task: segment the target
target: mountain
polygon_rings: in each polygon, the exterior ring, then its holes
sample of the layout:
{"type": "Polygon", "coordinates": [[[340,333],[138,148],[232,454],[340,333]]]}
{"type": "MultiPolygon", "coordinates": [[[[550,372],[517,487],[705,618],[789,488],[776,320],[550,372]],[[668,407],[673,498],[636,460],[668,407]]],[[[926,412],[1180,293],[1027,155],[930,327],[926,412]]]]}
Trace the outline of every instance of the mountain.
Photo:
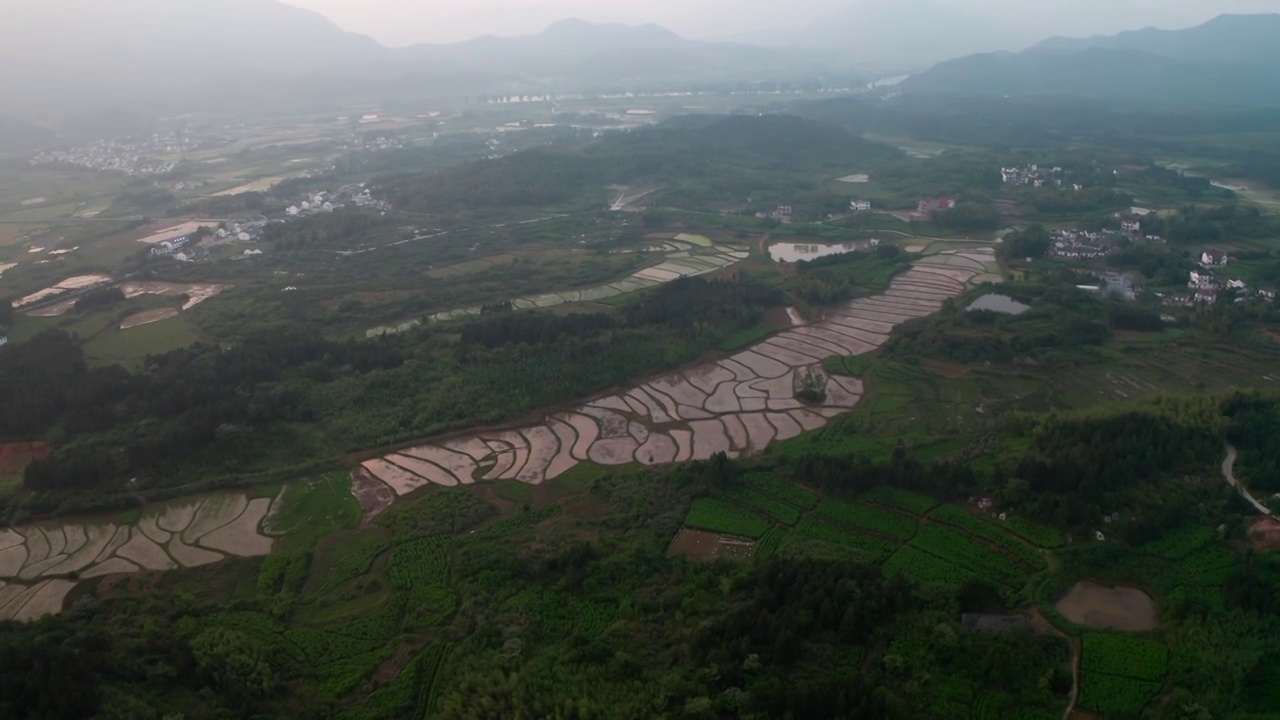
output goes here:
{"type": "Polygon", "coordinates": [[[6,111],[32,120],[53,121],[71,114],[124,109],[149,113],[178,111],[219,91],[205,86],[212,80],[243,88],[326,69],[385,62],[391,53],[369,38],[345,32],[320,15],[272,0],[202,0],[195,2],[168,0],[41,0],[26,4],[22,12],[8,14],[0,29],[0,87],[5,87],[6,111]]]}
{"type": "Polygon", "coordinates": [[[1053,38],[1019,53],[998,53],[974,55],[941,64],[902,83],[899,88],[905,93],[934,93],[1015,96],[1051,95],[1165,104],[1258,107],[1280,107],[1280,75],[1274,68],[1280,57],[1280,15],[1222,16],[1198,27],[1182,30],[1147,29],[1111,36],[1082,39],[1053,38]]]}
{"type": "Polygon", "coordinates": [[[559,21],[537,35],[510,38],[484,37],[460,43],[389,49],[366,37],[344,31],[318,14],[273,0],[38,0],[0,24],[0,87],[5,87],[6,114],[28,121],[60,119],[70,114],[90,115],[101,110],[127,110],[145,115],[215,109],[268,110],[295,105],[327,105],[409,98],[458,98],[503,92],[570,92],[590,88],[629,89],[645,85],[709,80],[788,79],[800,54],[728,44],[688,41],[658,26],[595,25],[577,20],[559,21]]]}
{"type": "Polygon", "coordinates": [[[935,0],[859,0],[847,8],[796,28],[737,36],[734,40],[770,47],[789,47],[827,50],[835,56],[883,67],[919,67],[972,53],[1014,48],[1015,41],[997,25],[987,18],[935,0]]]}
{"type": "Polygon", "coordinates": [[[1084,39],[1052,38],[1031,47],[1031,53],[1069,53],[1092,49],[1125,50],[1146,53],[1182,62],[1235,63],[1272,63],[1280,61],[1280,14],[1257,15],[1223,15],[1199,26],[1183,30],[1163,30],[1152,28],[1084,39]]]}

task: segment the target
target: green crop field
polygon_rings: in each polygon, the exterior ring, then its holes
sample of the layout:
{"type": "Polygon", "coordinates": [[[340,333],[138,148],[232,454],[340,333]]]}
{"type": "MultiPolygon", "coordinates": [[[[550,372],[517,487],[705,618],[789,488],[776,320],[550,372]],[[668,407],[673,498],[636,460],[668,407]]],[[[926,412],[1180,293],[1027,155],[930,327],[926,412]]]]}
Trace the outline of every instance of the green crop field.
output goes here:
{"type": "Polygon", "coordinates": [[[955,527],[975,537],[989,542],[1002,550],[1006,551],[1029,568],[1044,567],[1044,558],[1040,553],[1025,542],[984,518],[980,518],[954,505],[944,505],[930,514],[930,518],[944,524],[955,527]]]}
{"type": "Polygon", "coordinates": [[[749,489],[744,488],[731,491],[726,494],[727,498],[759,510],[788,526],[795,525],[800,519],[801,511],[797,508],[769,495],[749,489]]]}
{"type": "Polygon", "coordinates": [[[915,536],[917,529],[917,522],[911,517],[886,509],[831,499],[823,499],[816,508],[817,513],[839,524],[844,524],[858,530],[885,535],[903,541],[909,541],[915,536]]]}
{"type": "Polygon", "coordinates": [[[897,544],[883,538],[864,534],[845,527],[823,521],[819,518],[805,518],[794,528],[794,536],[814,540],[840,547],[860,551],[866,559],[883,559],[893,551],[897,544]]]}
{"type": "Polygon", "coordinates": [[[940,502],[933,498],[917,493],[888,486],[880,486],[864,494],[863,498],[867,501],[872,503],[902,510],[918,515],[923,515],[940,505],[940,502]]]}
{"type": "Polygon", "coordinates": [[[444,541],[439,538],[423,538],[396,546],[392,552],[388,568],[390,580],[397,589],[414,589],[442,583],[446,580],[449,560],[444,541]]]}
{"type": "Polygon", "coordinates": [[[965,568],[975,575],[1005,586],[1019,587],[1028,580],[1029,573],[1009,558],[976,542],[957,532],[939,526],[926,524],[921,525],[911,545],[944,561],[965,568]]]}
{"type": "Polygon", "coordinates": [[[744,476],[741,480],[744,486],[755,492],[771,496],[802,510],[812,509],[819,502],[819,497],[795,484],[786,481],[771,474],[760,472],[754,472],[744,476]]]}
{"type": "Polygon", "coordinates": [[[1130,678],[1104,674],[1085,672],[1082,678],[1083,682],[1079,702],[1081,708],[1107,716],[1124,714],[1133,715],[1141,712],[1161,691],[1161,683],[1136,680],[1130,678]]]}
{"type": "Polygon", "coordinates": [[[1133,678],[1138,680],[1157,681],[1164,679],[1168,665],[1168,649],[1161,643],[1130,635],[1107,633],[1086,633],[1083,639],[1082,670],[1086,673],[1096,673],[1133,678]]]}
{"type": "Polygon", "coordinates": [[[884,565],[884,572],[890,576],[900,574],[916,582],[926,585],[946,584],[951,585],[958,585],[967,580],[981,578],[978,574],[968,568],[924,551],[913,545],[906,545],[896,551],[884,565]]]}
{"type": "Polygon", "coordinates": [[[694,501],[685,519],[685,524],[690,527],[715,532],[756,539],[760,538],[772,526],[770,522],[740,504],[711,498],[702,498],[694,501]]]}

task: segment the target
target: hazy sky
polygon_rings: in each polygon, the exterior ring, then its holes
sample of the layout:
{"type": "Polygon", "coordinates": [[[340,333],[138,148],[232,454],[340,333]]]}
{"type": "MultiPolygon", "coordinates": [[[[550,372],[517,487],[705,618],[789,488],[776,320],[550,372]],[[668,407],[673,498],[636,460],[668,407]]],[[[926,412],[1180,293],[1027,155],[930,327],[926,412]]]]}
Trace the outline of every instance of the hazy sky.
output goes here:
{"type": "MultiPolygon", "coordinates": [[[[597,22],[658,23],[690,38],[720,37],[778,27],[796,27],[831,13],[860,4],[903,0],[283,0],[288,3],[320,12],[347,30],[367,34],[388,45],[456,41],[482,34],[511,35],[537,32],[556,19],[575,17],[597,22]]],[[[1193,25],[1225,12],[1280,12],[1280,0],[928,0],[953,6],[996,20],[1028,43],[1052,34],[1079,35],[1109,33],[1151,25],[1173,28],[1193,25]]]]}

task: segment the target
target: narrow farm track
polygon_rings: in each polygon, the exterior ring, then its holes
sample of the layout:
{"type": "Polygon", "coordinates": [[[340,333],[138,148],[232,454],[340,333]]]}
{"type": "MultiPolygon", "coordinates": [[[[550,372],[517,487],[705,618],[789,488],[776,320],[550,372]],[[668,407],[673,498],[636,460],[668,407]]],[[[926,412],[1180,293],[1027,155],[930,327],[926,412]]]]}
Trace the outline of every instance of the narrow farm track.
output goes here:
{"type": "Polygon", "coordinates": [[[1072,686],[1068,704],[1063,713],[1063,720],[1070,720],[1077,706],[1081,685],[1081,662],[1082,650],[1079,640],[1071,637],[1060,630],[1045,618],[1038,608],[1034,608],[1031,612],[1031,620],[1033,627],[1046,634],[1052,635],[1061,639],[1068,644],[1071,654],[1072,680],[1072,686]]]}
{"type": "MultiPolygon", "coordinates": [[[[455,435],[399,451],[402,455],[431,458],[445,451],[466,455],[465,461],[449,467],[436,463],[447,475],[412,476],[411,468],[388,457],[365,461],[353,476],[367,496],[371,479],[399,497],[429,483],[444,486],[469,485],[481,480],[517,480],[533,486],[554,478],[585,461],[612,467],[634,463],[651,466],[707,459],[720,452],[732,457],[757,454],[773,443],[822,427],[858,404],[864,391],[859,379],[824,376],[822,360],[834,355],[861,355],[880,348],[896,325],[934,313],[948,300],[962,293],[994,258],[993,251],[965,250],[921,259],[878,296],[857,299],[815,323],[780,332],[728,358],[687,367],[619,393],[590,399],[572,409],[551,414],[535,425],[455,435]],[[820,403],[803,403],[796,395],[812,373],[826,395],[820,403]]],[[[386,508],[383,502],[366,505],[366,520],[386,508]]]]}
{"type": "Polygon", "coordinates": [[[1234,474],[1234,465],[1238,455],[1237,450],[1231,444],[1226,445],[1227,454],[1221,466],[1222,474],[1231,486],[1236,489],[1243,498],[1250,503],[1261,513],[1269,516],[1273,514],[1269,508],[1254,497],[1238,480],[1234,474]]]}

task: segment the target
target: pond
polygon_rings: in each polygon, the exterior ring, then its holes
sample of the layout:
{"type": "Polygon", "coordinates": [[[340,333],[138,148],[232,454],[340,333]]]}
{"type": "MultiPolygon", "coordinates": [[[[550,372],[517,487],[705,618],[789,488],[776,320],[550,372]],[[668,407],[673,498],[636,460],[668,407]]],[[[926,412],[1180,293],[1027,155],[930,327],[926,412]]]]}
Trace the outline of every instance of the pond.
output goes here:
{"type": "Polygon", "coordinates": [[[1031,309],[1028,305],[1019,302],[1008,296],[999,294],[989,294],[981,297],[968,306],[967,310],[985,310],[1015,316],[1020,315],[1031,309]]]}
{"type": "Polygon", "coordinates": [[[795,243],[776,243],[769,246],[769,253],[772,260],[779,263],[794,263],[814,260],[819,258],[869,250],[871,245],[867,242],[858,242],[854,243],[830,244],[795,243]]]}
{"type": "Polygon", "coordinates": [[[1155,603],[1150,596],[1136,587],[1122,586],[1109,586],[1089,581],[1078,582],[1055,606],[1058,612],[1073,623],[1092,628],[1135,632],[1153,630],[1158,626],[1155,603]]]}

